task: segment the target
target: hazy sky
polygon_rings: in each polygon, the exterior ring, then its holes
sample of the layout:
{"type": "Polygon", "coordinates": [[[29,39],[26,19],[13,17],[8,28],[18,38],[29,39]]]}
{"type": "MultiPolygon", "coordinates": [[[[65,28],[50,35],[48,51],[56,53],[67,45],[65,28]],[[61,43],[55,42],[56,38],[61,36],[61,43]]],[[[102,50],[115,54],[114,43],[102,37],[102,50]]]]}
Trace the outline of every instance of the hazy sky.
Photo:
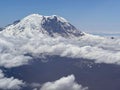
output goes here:
{"type": "Polygon", "coordinates": [[[33,13],[38,13],[44,15],[49,15],[56,14],[61,16],[65,18],[78,28],[83,31],[88,32],[107,32],[112,33],[110,32],[116,33],[120,32],[120,0],[0,0],[0,26],[4,26],[18,19],[21,19],[26,16],[33,13]]]}

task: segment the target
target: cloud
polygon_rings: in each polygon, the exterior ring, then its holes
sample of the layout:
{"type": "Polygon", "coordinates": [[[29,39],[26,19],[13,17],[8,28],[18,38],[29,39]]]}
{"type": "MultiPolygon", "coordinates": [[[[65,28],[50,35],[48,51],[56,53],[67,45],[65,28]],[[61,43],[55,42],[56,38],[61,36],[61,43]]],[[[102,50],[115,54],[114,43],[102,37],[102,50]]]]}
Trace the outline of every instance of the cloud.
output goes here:
{"type": "Polygon", "coordinates": [[[82,85],[78,84],[75,82],[75,78],[74,75],[70,75],[66,77],[63,77],[60,79],[53,82],[47,82],[44,84],[42,86],[40,90],[88,90],[88,87],[83,87],[82,85]]]}
{"type": "Polygon", "coordinates": [[[112,64],[110,63],[120,64],[119,61],[120,63],[120,40],[114,40],[113,42],[113,40],[100,37],[92,37],[88,36],[91,38],[86,37],[88,38],[84,37],[80,38],[80,40],[76,40],[72,39],[74,40],[68,39],[69,40],[62,38],[56,39],[50,38],[46,38],[38,41],[41,41],[39,42],[35,40],[34,41],[34,42],[33,41],[28,43],[22,47],[23,50],[27,52],[29,52],[35,57],[40,56],[41,53],[45,55],[58,55],[62,57],[80,58],[84,58],[86,59],[93,60],[97,63],[105,63],[112,64]],[[37,42],[37,45],[34,45],[32,44],[36,42],[37,42]]]}
{"type": "Polygon", "coordinates": [[[10,89],[14,90],[12,89],[17,90],[21,88],[21,87],[25,85],[25,83],[21,80],[16,79],[13,77],[9,78],[5,77],[1,69],[0,72],[0,89],[4,89],[4,90],[8,89],[12,90],[10,89]]]}
{"type": "Polygon", "coordinates": [[[81,58],[90,59],[88,60],[93,60],[97,63],[118,64],[120,64],[120,39],[112,39],[96,36],[91,35],[87,34],[84,36],[77,38],[67,39],[69,38],[58,37],[54,38],[44,35],[40,34],[36,34],[36,35],[30,38],[22,36],[23,37],[11,36],[8,37],[1,34],[0,37],[0,66],[3,66],[7,68],[16,67],[21,65],[28,64],[29,60],[31,60],[35,58],[40,58],[42,57],[41,54],[44,55],[58,55],[62,57],[81,58]]]}
{"type": "Polygon", "coordinates": [[[23,53],[20,49],[19,51],[20,47],[20,44],[21,46],[20,42],[12,38],[10,38],[0,37],[0,66],[5,66],[3,67],[9,68],[18,66],[23,65],[28,63],[28,61],[32,58],[28,56],[26,56],[24,55],[24,51],[23,53]]]}

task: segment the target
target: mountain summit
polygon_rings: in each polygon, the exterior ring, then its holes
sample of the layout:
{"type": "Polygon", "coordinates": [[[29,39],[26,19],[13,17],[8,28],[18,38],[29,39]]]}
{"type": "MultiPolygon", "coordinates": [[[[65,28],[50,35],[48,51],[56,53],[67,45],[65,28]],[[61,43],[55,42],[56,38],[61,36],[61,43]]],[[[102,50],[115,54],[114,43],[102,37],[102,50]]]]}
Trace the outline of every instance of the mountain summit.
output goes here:
{"type": "Polygon", "coordinates": [[[49,16],[45,16],[37,14],[34,14],[30,15],[26,17],[21,20],[18,20],[6,27],[5,28],[2,32],[4,32],[10,35],[19,35],[26,36],[24,35],[31,36],[32,36],[39,33],[46,34],[53,37],[54,36],[58,36],[69,37],[74,36],[78,37],[83,35],[83,33],[77,29],[65,19],[59,16],[55,15],[49,16]]]}

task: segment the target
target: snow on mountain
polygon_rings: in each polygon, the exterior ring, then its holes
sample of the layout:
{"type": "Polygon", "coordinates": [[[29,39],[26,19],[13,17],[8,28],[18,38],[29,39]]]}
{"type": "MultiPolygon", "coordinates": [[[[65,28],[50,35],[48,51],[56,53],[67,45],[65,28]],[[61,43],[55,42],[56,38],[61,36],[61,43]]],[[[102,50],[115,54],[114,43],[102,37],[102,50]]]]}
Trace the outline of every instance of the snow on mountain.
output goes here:
{"type": "MultiPolygon", "coordinates": [[[[77,58],[81,60],[80,58],[83,58],[90,61],[94,61],[94,63],[98,63],[115,64],[120,65],[120,39],[113,38],[113,39],[97,36],[89,34],[82,32],[77,29],[66,20],[63,18],[59,16],[54,15],[50,16],[44,16],[37,14],[33,14],[28,16],[21,20],[18,20],[7,26],[3,28],[0,28],[0,67],[8,68],[19,67],[19,66],[29,64],[29,61],[39,59],[43,61],[45,60],[45,62],[50,60],[45,56],[57,56],[62,57],[77,58]]],[[[0,82],[1,84],[0,89],[19,89],[26,84],[24,81],[17,79],[13,77],[6,77],[3,72],[0,68],[0,82]]],[[[51,86],[59,86],[59,84],[63,84],[64,79],[69,79],[62,89],[67,87],[68,88],[75,88],[76,90],[80,89],[82,90],[86,90],[87,88],[88,87],[83,87],[75,82],[74,77],[75,76],[67,76],[69,77],[64,77],[58,80],[53,82],[49,82],[50,86],[48,83],[43,84],[41,87],[42,90],[51,88],[51,86]],[[71,83],[71,87],[69,84],[67,83],[71,83]],[[45,86],[47,85],[48,87],[45,86]]]]}
{"type": "Polygon", "coordinates": [[[3,66],[7,68],[16,67],[21,65],[28,64],[29,60],[34,60],[34,58],[42,58],[48,55],[50,56],[57,55],[61,57],[80,58],[84,58],[86,59],[93,60],[97,63],[120,64],[120,39],[112,39],[93,35],[85,33],[82,32],[78,30],[66,20],[63,18],[55,15],[51,16],[44,16],[37,14],[33,14],[23,18],[25,19],[15,21],[14,23],[6,27],[5,28],[4,30],[0,31],[0,66],[3,66]],[[76,37],[74,38],[65,38],[67,37],[76,37]]]}
{"type": "Polygon", "coordinates": [[[20,36],[33,37],[31,36],[38,35],[39,33],[42,34],[40,33],[45,34],[51,36],[59,36],[70,37],[75,36],[79,37],[77,36],[81,36],[84,34],[78,30],[66,20],[63,18],[59,16],[54,15],[50,16],[44,16],[37,14],[33,14],[31,15],[30,15],[21,20],[16,21],[12,24],[6,27],[3,31],[4,34],[7,35],[5,34],[9,35],[20,36]]]}

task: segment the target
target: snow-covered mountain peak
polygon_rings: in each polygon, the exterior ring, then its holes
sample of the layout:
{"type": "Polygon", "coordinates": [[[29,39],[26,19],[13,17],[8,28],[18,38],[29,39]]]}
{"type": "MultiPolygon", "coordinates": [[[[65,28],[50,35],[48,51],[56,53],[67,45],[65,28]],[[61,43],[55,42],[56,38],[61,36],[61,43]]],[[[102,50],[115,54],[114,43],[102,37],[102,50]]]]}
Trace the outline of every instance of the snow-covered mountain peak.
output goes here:
{"type": "Polygon", "coordinates": [[[27,18],[38,17],[42,17],[44,15],[36,14],[31,14],[25,17],[26,18],[29,17],[27,18]]]}
{"type": "Polygon", "coordinates": [[[65,19],[59,16],[55,15],[49,16],[45,16],[37,14],[32,14],[26,17],[21,20],[16,21],[12,24],[6,27],[2,32],[3,33],[6,35],[6,34],[8,35],[21,36],[25,36],[30,37],[36,35],[38,35],[40,33],[45,34],[51,36],[60,36],[69,37],[78,36],[76,37],[83,35],[83,33],[77,29],[65,19]]]}
{"type": "Polygon", "coordinates": [[[68,23],[68,21],[62,17],[61,17],[57,15],[53,15],[51,16],[45,16],[48,18],[53,19],[57,19],[59,21],[68,23]]]}
{"type": "Polygon", "coordinates": [[[67,23],[68,23],[68,21],[62,17],[61,17],[57,15],[45,16],[38,14],[32,14],[28,16],[23,19],[23,21],[37,21],[42,22],[42,20],[46,19],[44,20],[48,20],[51,19],[52,21],[52,19],[60,22],[67,23]]]}
{"type": "Polygon", "coordinates": [[[33,21],[31,20],[36,21],[41,21],[43,18],[43,16],[38,14],[33,14],[29,15],[21,20],[24,21],[33,21]]]}

